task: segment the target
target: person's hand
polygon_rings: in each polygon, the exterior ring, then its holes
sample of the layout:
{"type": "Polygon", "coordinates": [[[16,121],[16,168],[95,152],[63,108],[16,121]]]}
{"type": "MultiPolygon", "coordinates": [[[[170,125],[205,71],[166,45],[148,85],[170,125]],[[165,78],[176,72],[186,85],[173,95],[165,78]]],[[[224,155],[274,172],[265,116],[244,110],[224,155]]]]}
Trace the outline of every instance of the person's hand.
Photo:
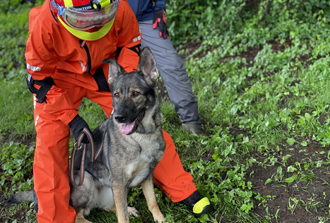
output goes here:
{"type": "Polygon", "coordinates": [[[165,39],[167,38],[169,34],[167,28],[165,14],[165,10],[161,9],[155,11],[153,19],[153,23],[152,27],[155,29],[156,29],[158,25],[160,33],[159,35],[165,39]]]}
{"type": "Polygon", "coordinates": [[[87,144],[90,143],[91,140],[93,140],[93,137],[88,125],[85,121],[86,120],[82,119],[78,114],[69,124],[70,130],[73,134],[74,138],[75,138],[76,142],[79,142],[87,144]]]}
{"type": "Polygon", "coordinates": [[[91,162],[94,162],[95,159],[94,154],[94,141],[93,136],[86,122],[78,115],[74,116],[76,117],[67,125],[70,127],[70,131],[72,132],[76,142],[72,151],[70,167],[70,179],[73,184],[79,186],[83,184],[86,161],[86,157],[85,153],[88,152],[92,154],[88,157],[91,157],[91,162]],[[75,175],[74,172],[77,172],[77,176],[80,178],[78,184],[75,180],[76,173],[75,175]],[[87,144],[91,144],[87,152],[87,144]]]}

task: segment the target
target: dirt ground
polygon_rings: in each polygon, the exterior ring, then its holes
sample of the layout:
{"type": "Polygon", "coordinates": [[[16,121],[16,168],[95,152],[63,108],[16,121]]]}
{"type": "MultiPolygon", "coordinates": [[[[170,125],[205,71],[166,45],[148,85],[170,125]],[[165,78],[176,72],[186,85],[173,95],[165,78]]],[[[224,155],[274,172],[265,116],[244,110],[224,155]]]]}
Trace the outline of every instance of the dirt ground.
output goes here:
{"type": "MultiPolygon", "coordinates": [[[[276,222],[276,218],[268,222],[295,223],[316,223],[320,222],[318,217],[325,217],[329,216],[328,210],[330,190],[330,187],[324,182],[330,182],[330,172],[324,165],[314,171],[314,175],[312,181],[301,182],[291,184],[285,183],[281,183],[274,181],[266,185],[265,182],[268,178],[272,178],[273,174],[277,174],[277,169],[280,165],[276,164],[273,166],[265,169],[259,166],[254,166],[248,169],[247,175],[253,171],[255,171],[253,175],[246,180],[251,181],[253,186],[253,191],[258,192],[262,195],[270,195],[272,196],[267,203],[268,213],[274,216],[276,215],[277,210],[279,210],[277,214],[279,216],[276,222]],[[294,205],[293,197],[300,201],[296,206],[290,209],[288,204],[294,205]],[[320,202],[314,209],[312,204],[317,204],[315,203],[320,202]],[[305,204],[302,203],[303,200],[305,204]]],[[[288,159],[287,166],[292,165],[296,162],[302,162],[310,158],[314,161],[319,160],[325,160],[328,149],[320,147],[315,143],[308,146],[306,152],[298,152],[307,147],[291,147],[283,148],[283,155],[289,154],[292,156],[288,159]],[[314,156],[311,156],[316,152],[320,152],[325,151],[326,153],[314,156]]],[[[261,216],[267,216],[266,208],[262,205],[255,207],[254,211],[261,216]]],[[[294,172],[292,173],[286,173],[282,178],[287,178],[297,174],[294,172]]],[[[280,160],[279,154],[274,155],[280,160]]]]}

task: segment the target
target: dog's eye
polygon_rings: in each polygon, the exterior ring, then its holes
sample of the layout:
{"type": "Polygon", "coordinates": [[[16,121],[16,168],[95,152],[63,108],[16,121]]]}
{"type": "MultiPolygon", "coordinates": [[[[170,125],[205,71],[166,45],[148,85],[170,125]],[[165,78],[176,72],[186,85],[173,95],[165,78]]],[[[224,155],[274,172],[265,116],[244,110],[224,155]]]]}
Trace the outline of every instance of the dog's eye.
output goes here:
{"type": "Polygon", "coordinates": [[[137,91],[133,91],[132,95],[135,96],[139,96],[141,93],[137,91]]]}
{"type": "Polygon", "coordinates": [[[116,91],[113,95],[115,96],[113,97],[119,97],[119,93],[117,92],[116,91]]]}

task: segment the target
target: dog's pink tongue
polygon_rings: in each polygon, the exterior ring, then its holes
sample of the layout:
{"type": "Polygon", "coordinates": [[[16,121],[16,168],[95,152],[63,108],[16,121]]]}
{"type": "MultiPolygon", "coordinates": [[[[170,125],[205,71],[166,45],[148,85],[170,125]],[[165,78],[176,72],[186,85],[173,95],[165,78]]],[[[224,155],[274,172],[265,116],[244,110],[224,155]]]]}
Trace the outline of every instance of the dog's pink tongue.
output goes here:
{"type": "Polygon", "coordinates": [[[121,131],[122,133],[127,135],[128,134],[131,132],[134,126],[134,123],[136,122],[131,122],[133,123],[125,123],[121,124],[121,131]]]}

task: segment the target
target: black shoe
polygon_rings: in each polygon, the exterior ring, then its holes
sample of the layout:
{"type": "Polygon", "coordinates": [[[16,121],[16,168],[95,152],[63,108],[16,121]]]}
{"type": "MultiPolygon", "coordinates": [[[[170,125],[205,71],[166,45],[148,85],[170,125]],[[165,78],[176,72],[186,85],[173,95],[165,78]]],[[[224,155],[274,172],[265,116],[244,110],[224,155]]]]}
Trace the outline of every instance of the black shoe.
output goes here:
{"type": "Polygon", "coordinates": [[[196,191],[187,198],[181,202],[187,206],[189,211],[197,218],[199,218],[202,214],[206,214],[210,212],[211,208],[211,206],[210,202],[208,198],[203,196],[196,190],[196,191]]]}

